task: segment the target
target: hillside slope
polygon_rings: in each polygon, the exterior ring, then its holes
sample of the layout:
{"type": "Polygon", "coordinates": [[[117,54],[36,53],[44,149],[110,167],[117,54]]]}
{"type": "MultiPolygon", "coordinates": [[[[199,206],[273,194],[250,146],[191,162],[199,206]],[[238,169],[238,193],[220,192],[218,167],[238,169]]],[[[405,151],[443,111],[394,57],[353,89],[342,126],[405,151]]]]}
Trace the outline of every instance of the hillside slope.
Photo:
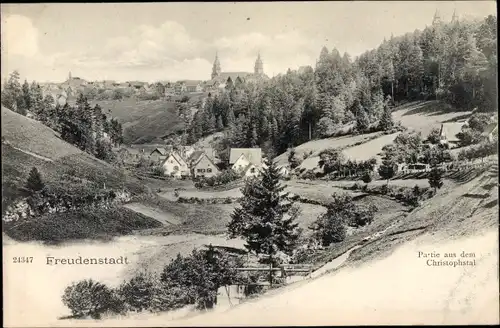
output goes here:
{"type": "MultiPolygon", "coordinates": [[[[7,207],[22,196],[20,188],[24,185],[31,169],[36,167],[46,185],[53,186],[63,194],[72,195],[79,190],[86,190],[92,193],[103,189],[124,190],[133,195],[144,194],[149,190],[135,178],[105,162],[97,159],[60,139],[55,131],[34,120],[25,117],[2,107],[2,214],[7,207]]],[[[34,220],[23,221],[22,225],[16,226],[15,222],[3,225],[4,231],[11,237],[18,240],[40,239],[50,241],[78,238],[95,238],[99,235],[127,233],[135,229],[161,226],[159,222],[123,208],[100,208],[91,210],[82,209],[69,213],[48,213],[34,220]]]]}
{"type": "Polygon", "coordinates": [[[498,176],[489,172],[459,186],[440,191],[438,195],[425,202],[422,207],[413,212],[373,243],[368,243],[353,252],[347,266],[327,275],[270,292],[261,298],[238,305],[226,312],[215,312],[171,323],[177,326],[195,325],[202,322],[206,325],[229,325],[243,322],[249,325],[330,324],[443,324],[498,323],[498,280],[496,275],[498,262],[498,176]],[[425,258],[418,257],[419,252],[440,253],[443,260],[444,253],[456,253],[461,260],[472,259],[459,256],[463,251],[474,254],[476,265],[453,267],[446,266],[436,267],[428,266],[425,258]],[[333,317],[327,313],[337,313],[333,317]],[[288,316],[283,317],[284,310],[288,316]]]}
{"type": "MultiPolygon", "coordinates": [[[[378,132],[373,133],[356,135],[348,135],[340,137],[335,137],[310,141],[295,147],[296,152],[299,158],[303,158],[304,154],[310,155],[301,163],[300,168],[313,169],[317,167],[320,152],[329,148],[342,148],[346,158],[359,161],[375,157],[380,153],[383,146],[391,143],[398,134],[396,133],[385,135],[378,132]]],[[[399,122],[410,131],[420,132],[424,138],[429,134],[432,129],[439,128],[442,123],[463,121],[470,116],[471,112],[463,111],[458,111],[445,104],[438,101],[419,101],[408,103],[398,107],[393,110],[393,117],[394,121],[399,122]]],[[[276,157],[280,165],[287,164],[288,151],[276,157]]]]}
{"type": "Polygon", "coordinates": [[[106,183],[108,187],[113,188],[125,187],[136,193],[146,191],[143,185],[136,179],[129,176],[124,172],[103,161],[96,158],[59,138],[58,134],[53,130],[39,122],[18,114],[2,106],[2,117],[1,128],[2,138],[5,144],[2,145],[2,158],[3,182],[11,180],[24,180],[31,167],[36,166],[48,180],[55,180],[65,173],[84,179],[102,184],[106,183]]]}
{"type": "MultiPolygon", "coordinates": [[[[161,141],[161,137],[183,131],[185,124],[183,120],[178,116],[177,107],[177,103],[173,101],[161,100],[140,101],[134,98],[120,100],[109,100],[92,102],[95,104],[99,104],[104,112],[108,112],[122,124],[124,131],[124,142],[128,144],[141,144],[161,141]]],[[[196,106],[206,95],[205,94],[193,95],[188,102],[188,107],[196,106]]]]}

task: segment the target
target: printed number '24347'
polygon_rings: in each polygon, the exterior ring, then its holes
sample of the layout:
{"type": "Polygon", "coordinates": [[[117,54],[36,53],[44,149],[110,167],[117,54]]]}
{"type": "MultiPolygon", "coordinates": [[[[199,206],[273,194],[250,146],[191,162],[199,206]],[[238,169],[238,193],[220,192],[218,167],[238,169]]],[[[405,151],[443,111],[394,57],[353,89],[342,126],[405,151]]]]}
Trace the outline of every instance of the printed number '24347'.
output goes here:
{"type": "Polygon", "coordinates": [[[13,263],[33,263],[33,257],[13,257],[13,263]]]}

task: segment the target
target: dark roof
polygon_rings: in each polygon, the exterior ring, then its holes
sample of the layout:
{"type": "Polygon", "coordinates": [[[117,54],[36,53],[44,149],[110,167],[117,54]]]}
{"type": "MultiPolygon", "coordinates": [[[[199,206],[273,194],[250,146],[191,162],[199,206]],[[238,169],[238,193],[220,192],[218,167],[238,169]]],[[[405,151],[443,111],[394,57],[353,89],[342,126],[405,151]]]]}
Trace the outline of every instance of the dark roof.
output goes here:
{"type": "Polygon", "coordinates": [[[242,154],[252,163],[257,166],[260,166],[262,163],[262,153],[261,148],[232,148],[230,151],[230,159],[229,163],[234,164],[242,154]]]}
{"type": "Polygon", "coordinates": [[[197,150],[198,151],[194,151],[188,159],[188,162],[192,164],[193,163],[198,161],[204,153],[205,152],[201,151],[197,150]]]}
{"type": "Polygon", "coordinates": [[[151,153],[151,154],[157,151],[163,156],[167,156],[172,150],[172,146],[167,146],[163,147],[158,147],[154,149],[151,153]]]}
{"type": "Polygon", "coordinates": [[[484,136],[488,136],[496,131],[498,127],[498,123],[495,122],[493,123],[488,124],[482,134],[484,136]]]}

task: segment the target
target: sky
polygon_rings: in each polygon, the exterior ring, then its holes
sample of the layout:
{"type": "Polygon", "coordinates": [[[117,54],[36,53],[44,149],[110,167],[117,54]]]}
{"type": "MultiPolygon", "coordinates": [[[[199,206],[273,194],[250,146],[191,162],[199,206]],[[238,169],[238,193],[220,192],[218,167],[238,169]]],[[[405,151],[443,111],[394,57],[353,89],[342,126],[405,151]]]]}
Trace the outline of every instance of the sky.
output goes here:
{"type": "Polygon", "coordinates": [[[2,81],[12,70],[18,70],[22,79],[58,82],[66,80],[68,73],[89,80],[146,81],[150,82],[185,79],[209,80],[215,55],[218,51],[222,71],[253,71],[255,60],[260,50],[266,75],[271,76],[305,65],[314,66],[322,47],[336,48],[342,53],[347,52],[353,57],[378,46],[384,39],[420,29],[431,24],[434,13],[438,10],[443,20],[450,20],[455,9],[459,18],[485,17],[490,14],[496,15],[496,1],[386,1],[356,1],[336,2],[325,1],[321,2],[288,2],[152,3],[91,4],[87,3],[45,4],[1,4],[1,69],[2,81]]]}

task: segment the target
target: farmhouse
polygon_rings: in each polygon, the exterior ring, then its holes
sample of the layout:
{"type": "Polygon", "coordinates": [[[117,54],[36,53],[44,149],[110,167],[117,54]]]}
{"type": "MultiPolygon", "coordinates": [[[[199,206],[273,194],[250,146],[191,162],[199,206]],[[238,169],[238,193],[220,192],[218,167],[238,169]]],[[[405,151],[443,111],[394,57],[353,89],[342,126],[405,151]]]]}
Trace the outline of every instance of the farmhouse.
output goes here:
{"type": "Polygon", "coordinates": [[[262,152],[260,148],[232,148],[230,151],[230,156],[229,163],[231,167],[235,172],[239,173],[243,173],[247,176],[253,176],[258,173],[258,172],[262,166],[262,152]]]}
{"type": "Polygon", "coordinates": [[[489,142],[493,142],[493,141],[498,139],[498,123],[496,122],[494,122],[487,125],[481,136],[485,139],[489,141],[489,142]]]}
{"type": "Polygon", "coordinates": [[[189,176],[190,173],[188,165],[184,159],[175,151],[172,151],[161,165],[164,173],[164,175],[179,178],[186,176],[189,176]]]}
{"type": "Polygon", "coordinates": [[[279,172],[282,176],[283,177],[288,177],[290,175],[290,171],[288,167],[285,165],[280,165],[279,167],[278,165],[279,172]]]}
{"type": "Polygon", "coordinates": [[[171,147],[169,147],[170,149],[167,149],[163,147],[157,147],[150,153],[149,158],[152,161],[157,162],[162,161],[166,159],[170,151],[171,151],[171,147]]]}
{"type": "Polygon", "coordinates": [[[196,178],[197,177],[212,177],[218,174],[219,170],[217,166],[209,156],[203,151],[195,151],[191,156],[189,160],[192,177],[196,178]]]}
{"type": "Polygon", "coordinates": [[[458,133],[460,133],[464,123],[444,123],[442,124],[441,125],[440,134],[441,142],[449,144],[451,146],[455,146],[458,144],[459,140],[457,136],[458,133]]]}

